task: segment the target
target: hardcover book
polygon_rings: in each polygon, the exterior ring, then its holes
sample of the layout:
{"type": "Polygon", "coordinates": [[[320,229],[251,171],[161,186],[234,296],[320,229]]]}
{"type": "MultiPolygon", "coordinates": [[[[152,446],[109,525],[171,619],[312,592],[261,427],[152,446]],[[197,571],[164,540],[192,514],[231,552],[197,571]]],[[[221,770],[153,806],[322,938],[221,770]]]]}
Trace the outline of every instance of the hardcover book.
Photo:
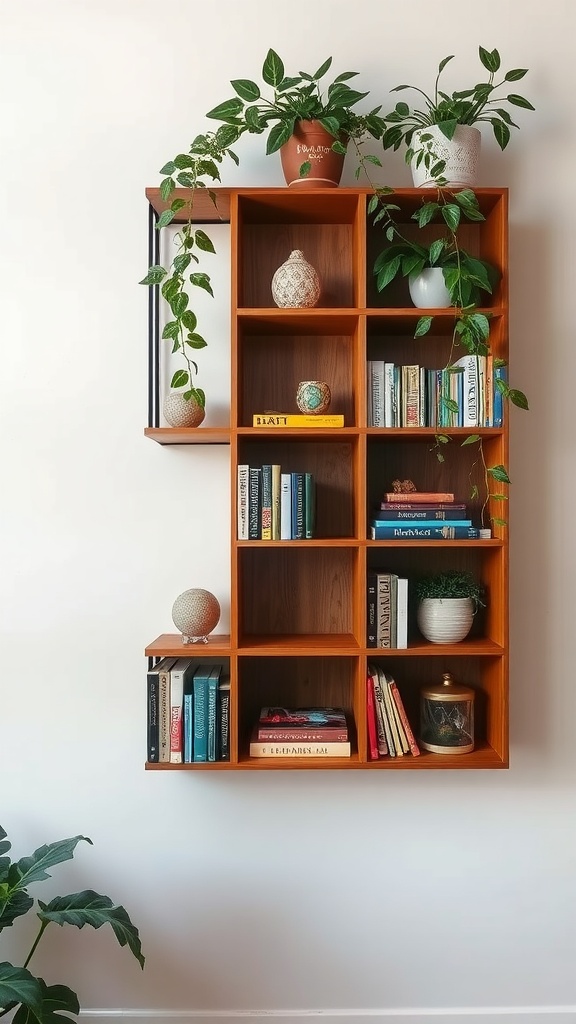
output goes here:
{"type": "Polygon", "coordinates": [[[372,540],[417,539],[440,540],[463,539],[478,539],[480,535],[478,528],[470,527],[456,527],[447,524],[443,526],[436,525],[423,528],[422,524],[410,527],[404,524],[392,526],[371,526],[370,531],[372,540]]]}
{"type": "Polygon", "coordinates": [[[189,681],[194,670],[194,663],[188,658],[177,659],[170,670],[170,763],[179,764],[183,762],[184,752],[184,694],[189,685],[189,681]]]}
{"type": "Polygon", "coordinates": [[[218,719],[218,743],[217,758],[221,761],[230,761],[230,683],[229,679],[220,680],[218,691],[218,703],[217,707],[218,719]]]}
{"type": "Polygon", "coordinates": [[[207,761],[216,761],[217,755],[217,699],[219,680],[222,669],[222,665],[214,665],[211,670],[207,682],[207,761]]]}
{"type": "Polygon", "coordinates": [[[169,659],[163,659],[158,675],[159,695],[159,762],[170,762],[170,671],[177,659],[171,658],[169,659]]]}
{"type": "Polygon", "coordinates": [[[331,728],[347,731],[346,717],[344,709],[331,707],[311,707],[291,708],[272,706],[266,706],[261,708],[258,724],[258,729],[264,726],[271,728],[286,728],[293,729],[306,727],[311,728],[331,728]]]}
{"type": "Polygon", "coordinates": [[[147,672],[147,761],[155,763],[160,761],[160,673],[166,673],[168,678],[169,671],[175,659],[169,658],[162,658],[147,672]]]}
{"type": "Polygon", "coordinates": [[[237,518],[238,540],[249,540],[248,521],[248,504],[249,482],[249,466],[244,464],[238,466],[237,493],[237,518]]]}
{"type": "Polygon", "coordinates": [[[424,502],[434,504],[454,503],[455,494],[448,492],[385,492],[383,501],[402,505],[407,503],[420,504],[424,502]]]}
{"type": "Polygon", "coordinates": [[[339,414],[316,415],[282,414],[269,414],[264,413],[253,415],[253,427],[279,428],[283,427],[334,428],[342,428],[344,425],[344,416],[339,414]]]}
{"type": "Polygon", "coordinates": [[[400,522],[406,520],[446,520],[450,521],[466,519],[466,504],[442,505],[436,505],[424,503],[419,504],[407,503],[403,504],[382,502],[380,510],[374,515],[374,520],[381,520],[393,522],[400,522]]]}
{"type": "Polygon", "coordinates": [[[212,666],[206,664],[197,668],[193,678],[193,762],[206,762],[208,758],[208,679],[212,666]]]}
{"type": "Polygon", "coordinates": [[[351,745],[349,741],[335,742],[324,742],[302,741],[285,742],[261,741],[254,737],[250,741],[250,757],[284,757],[288,758],[309,757],[349,757],[351,752],[351,745]]]}

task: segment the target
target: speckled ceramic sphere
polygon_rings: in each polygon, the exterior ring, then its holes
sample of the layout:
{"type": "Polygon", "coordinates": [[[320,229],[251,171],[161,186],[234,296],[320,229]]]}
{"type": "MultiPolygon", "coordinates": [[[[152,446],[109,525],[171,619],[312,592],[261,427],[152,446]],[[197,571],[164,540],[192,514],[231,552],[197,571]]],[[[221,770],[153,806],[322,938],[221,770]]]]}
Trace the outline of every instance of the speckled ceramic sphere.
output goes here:
{"type": "Polygon", "coordinates": [[[171,427],[192,427],[199,426],[205,418],[205,409],[193,398],[188,399],[184,398],[184,393],[175,391],[169,393],[164,400],[163,409],[163,416],[171,427]]]}
{"type": "Polygon", "coordinates": [[[313,307],[317,304],[320,294],[320,285],[318,275],[315,269],[309,264],[300,250],[293,250],[289,257],[276,271],[273,276],[271,288],[274,301],[278,307],[293,308],[313,307]]]}
{"type": "Polygon", "coordinates": [[[331,400],[331,394],[330,389],[327,383],[322,381],[303,381],[298,384],[296,398],[296,402],[298,407],[303,414],[311,415],[322,414],[328,410],[331,400]]]}
{"type": "Polygon", "coordinates": [[[185,591],[176,598],[172,610],[172,619],[185,638],[204,638],[214,630],[220,618],[221,609],[218,601],[212,593],[206,590],[198,588],[194,588],[185,591]]]}

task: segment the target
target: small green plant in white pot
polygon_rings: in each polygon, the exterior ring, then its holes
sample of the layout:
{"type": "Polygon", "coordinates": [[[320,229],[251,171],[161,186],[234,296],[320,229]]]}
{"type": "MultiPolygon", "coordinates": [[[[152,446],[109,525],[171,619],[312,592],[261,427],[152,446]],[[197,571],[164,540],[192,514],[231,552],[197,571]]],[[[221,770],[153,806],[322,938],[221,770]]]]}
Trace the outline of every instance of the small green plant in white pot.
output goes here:
{"type": "Polygon", "coordinates": [[[392,93],[409,89],[420,93],[424,101],[418,108],[401,101],[385,118],[388,125],[383,137],[383,147],[397,150],[403,143],[407,145],[406,162],[410,164],[415,187],[433,187],[441,181],[457,188],[476,185],[481,137],[480,131],[475,125],[485,122],[491,124],[496,141],[502,150],[507,146],[511,136],[510,128],[518,128],[505,106],[534,110],[533,105],[522,96],[511,92],[497,95],[498,91],[528,74],[526,69],[519,68],[507,71],[499,81],[494,81],[501,67],[500,53],[495,49],[490,51],[480,45],[479,56],[482,67],[488,71],[488,80],[450,94],[439,89],[441,74],[455,55],[446,56],[439,64],[432,95],[412,85],[401,85],[394,88],[392,93]]]}
{"type": "Polygon", "coordinates": [[[416,591],[418,599],[417,616],[418,627],[425,638],[434,643],[449,644],[459,642],[468,635],[479,607],[485,606],[483,586],[471,572],[454,570],[424,576],[416,581],[416,591]]]}

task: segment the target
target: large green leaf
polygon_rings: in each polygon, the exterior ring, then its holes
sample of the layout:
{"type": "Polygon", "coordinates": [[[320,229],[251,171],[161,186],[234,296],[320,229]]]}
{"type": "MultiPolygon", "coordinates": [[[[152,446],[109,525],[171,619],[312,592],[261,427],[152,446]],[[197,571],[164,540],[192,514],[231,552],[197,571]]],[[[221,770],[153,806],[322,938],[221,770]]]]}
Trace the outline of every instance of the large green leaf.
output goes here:
{"type": "Polygon", "coordinates": [[[252,103],[260,99],[260,91],[257,84],[250,80],[241,79],[231,81],[231,84],[239,96],[246,102],[252,103]]]}
{"type": "Polygon", "coordinates": [[[284,77],[284,66],[282,61],[278,54],[273,49],[269,49],[268,53],[264,62],[262,70],[262,76],[265,83],[273,87],[278,86],[282,81],[284,77]]]}
{"type": "Polygon", "coordinates": [[[61,897],[56,897],[48,905],[39,901],[40,909],[38,916],[41,921],[54,922],[60,925],[69,924],[82,928],[85,924],[97,929],[106,924],[110,924],[118,941],[121,946],[127,945],[142,967],[144,963],[138,931],[131,921],[124,907],[113,904],[111,899],[92,890],[86,890],[61,897]]]}
{"type": "MultiPolygon", "coordinates": [[[[42,999],[40,1018],[43,1024],[63,1024],[71,1019],[66,1014],[78,1014],[80,1010],[77,994],[66,986],[58,985],[47,986],[43,979],[39,978],[38,982],[41,989],[42,999]]],[[[22,1004],[14,1016],[13,1024],[35,1024],[38,1018],[37,1014],[28,1006],[22,1004]]]]}
{"type": "Polygon", "coordinates": [[[0,898],[0,931],[7,927],[11,926],[16,919],[26,914],[33,905],[34,901],[25,890],[17,889],[0,898]]]}
{"type": "Polygon", "coordinates": [[[42,1000],[42,991],[38,980],[31,975],[29,971],[23,968],[18,968],[7,962],[1,962],[0,967],[0,1007],[4,1010],[19,1003],[23,1003],[33,1011],[35,1019],[41,1020],[42,1000]]]}

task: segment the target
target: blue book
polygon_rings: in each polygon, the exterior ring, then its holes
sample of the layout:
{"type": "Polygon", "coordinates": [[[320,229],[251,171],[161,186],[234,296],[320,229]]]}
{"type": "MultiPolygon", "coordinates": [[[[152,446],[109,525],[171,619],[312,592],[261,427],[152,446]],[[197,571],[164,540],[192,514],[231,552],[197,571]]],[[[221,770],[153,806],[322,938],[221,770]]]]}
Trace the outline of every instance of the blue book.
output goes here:
{"type": "Polygon", "coordinates": [[[193,693],[189,692],[184,694],[184,763],[192,763],[193,759],[193,693]]]}
{"type": "MultiPolygon", "coordinates": [[[[405,518],[400,521],[393,523],[385,519],[375,518],[370,523],[371,527],[382,527],[390,529],[399,527],[420,528],[439,527],[439,521],[433,518],[427,519],[409,518],[405,518]]],[[[449,520],[448,526],[457,528],[472,527],[472,519],[461,519],[449,520]]]]}
{"type": "Polygon", "coordinates": [[[217,749],[217,701],[219,681],[222,669],[222,665],[214,665],[211,670],[207,682],[207,761],[216,761],[217,749]]]}
{"type": "Polygon", "coordinates": [[[503,415],[504,401],[503,396],[496,384],[496,379],[507,380],[507,366],[494,367],[493,373],[494,383],[493,408],[493,427],[503,427],[503,415]]]}
{"type": "Polygon", "coordinates": [[[425,527],[419,521],[415,526],[409,527],[404,523],[396,525],[389,524],[370,527],[371,540],[417,539],[436,540],[469,539],[479,539],[479,528],[470,527],[456,527],[452,523],[441,525],[435,523],[431,526],[425,527]]]}
{"type": "Polygon", "coordinates": [[[213,665],[208,664],[198,668],[194,674],[193,683],[193,762],[206,762],[208,757],[208,679],[213,665]]]}

